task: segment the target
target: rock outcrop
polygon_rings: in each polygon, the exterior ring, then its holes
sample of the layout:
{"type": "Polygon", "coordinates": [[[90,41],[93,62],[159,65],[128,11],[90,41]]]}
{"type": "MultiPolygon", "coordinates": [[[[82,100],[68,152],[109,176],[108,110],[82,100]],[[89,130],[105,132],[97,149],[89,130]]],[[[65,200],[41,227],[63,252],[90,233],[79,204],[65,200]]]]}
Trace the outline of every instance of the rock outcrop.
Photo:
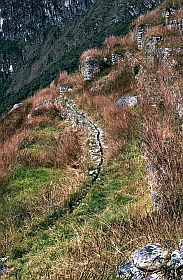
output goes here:
{"type": "Polygon", "coordinates": [[[117,275],[124,280],[169,280],[182,279],[183,275],[183,242],[180,242],[179,249],[173,251],[171,255],[158,244],[151,243],[147,245],[142,248],[136,250],[132,255],[132,259],[126,263],[118,267],[117,271],[117,275]]]}
{"type": "Polygon", "coordinates": [[[90,80],[92,79],[101,72],[101,59],[100,59],[96,57],[87,57],[81,64],[81,72],[85,80],[90,80]]]}

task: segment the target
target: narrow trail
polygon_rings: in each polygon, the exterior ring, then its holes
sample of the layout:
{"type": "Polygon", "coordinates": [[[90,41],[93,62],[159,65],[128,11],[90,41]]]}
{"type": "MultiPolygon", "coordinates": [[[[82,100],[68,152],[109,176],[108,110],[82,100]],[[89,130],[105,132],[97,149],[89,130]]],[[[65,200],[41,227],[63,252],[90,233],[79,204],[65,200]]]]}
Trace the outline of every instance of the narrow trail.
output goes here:
{"type": "Polygon", "coordinates": [[[70,122],[72,126],[77,126],[83,129],[84,132],[88,139],[88,146],[90,157],[92,167],[89,171],[89,174],[92,178],[92,182],[95,182],[99,177],[104,161],[104,148],[106,148],[104,145],[104,134],[103,130],[84,113],[78,110],[76,105],[73,100],[68,100],[61,98],[60,98],[55,101],[56,106],[62,108],[64,108],[66,111],[64,115],[64,118],[70,122]]]}

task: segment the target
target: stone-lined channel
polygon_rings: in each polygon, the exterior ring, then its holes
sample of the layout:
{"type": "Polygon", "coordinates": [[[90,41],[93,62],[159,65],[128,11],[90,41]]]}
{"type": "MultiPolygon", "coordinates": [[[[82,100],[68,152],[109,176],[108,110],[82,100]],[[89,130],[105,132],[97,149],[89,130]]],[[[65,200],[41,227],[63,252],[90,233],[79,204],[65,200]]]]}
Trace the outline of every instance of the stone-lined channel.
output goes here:
{"type": "Polygon", "coordinates": [[[102,129],[93,121],[85,114],[77,109],[77,107],[73,100],[61,99],[57,99],[55,103],[57,107],[61,107],[65,109],[65,113],[63,113],[63,118],[64,118],[70,122],[71,122],[72,126],[77,126],[83,129],[84,133],[87,135],[88,141],[89,151],[91,163],[91,169],[89,170],[89,174],[92,178],[92,182],[95,182],[99,177],[102,167],[104,160],[104,148],[106,148],[104,145],[104,133],[102,129]]]}

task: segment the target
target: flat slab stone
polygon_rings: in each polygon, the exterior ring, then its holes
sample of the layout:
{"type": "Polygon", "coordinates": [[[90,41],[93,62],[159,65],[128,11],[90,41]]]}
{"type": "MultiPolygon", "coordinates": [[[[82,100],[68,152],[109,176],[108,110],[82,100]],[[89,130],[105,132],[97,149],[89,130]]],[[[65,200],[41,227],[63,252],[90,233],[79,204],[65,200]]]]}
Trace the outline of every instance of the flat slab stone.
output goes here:
{"type": "Polygon", "coordinates": [[[156,271],[160,269],[163,265],[168,254],[168,252],[161,248],[159,244],[150,243],[144,247],[139,249],[134,252],[133,257],[134,265],[139,268],[144,270],[151,271],[156,271]]]}
{"type": "Polygon", "coordinates": [[[145,280],[144,273],[139,269],[135,267],[132,261],[130,261],[118,267],[117,272],[117,276],[123,279],[124,280],[145,280]]]}

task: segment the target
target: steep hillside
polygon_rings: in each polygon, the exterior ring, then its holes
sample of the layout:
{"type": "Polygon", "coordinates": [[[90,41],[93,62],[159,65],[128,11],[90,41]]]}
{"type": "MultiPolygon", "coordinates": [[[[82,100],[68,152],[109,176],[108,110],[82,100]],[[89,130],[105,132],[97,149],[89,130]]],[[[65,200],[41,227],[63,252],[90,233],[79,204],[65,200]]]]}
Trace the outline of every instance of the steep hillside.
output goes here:
{"type": "Polygon", "coordinates": [[[99,0],[93,1],[88,0],[74,1],[67,1],[59,0],[53,1],[49,0],[45,1],[21,1],[8,0],[0,2],[0,17],[1,21],[0,34],[0,62],[1,66],[0,79],[0,114],[8,110],[14,104],[24,99],[32,94],[38,89],[48,85],[60,71],[67,70],[73,73],[78,67],[80,54],[87,48],[101,46],[106,36],[113,34],[115,35],[126,34],[132,19],[152,8],[159,4],[162,0],[148,1],[150,0],[128,1],[121,0],[109,1],[107,0],[103,1],[99,0]]]}
{"type": "Polygon", "coordinates": [[[49,86],[38,90],[33,96],[14,106],[0,121],[0,274],[5,279],[54,279],[69,279],[112,280],[116,279],[135,280],[181,280],[183,276],[182,263],[183,201],[183,95],[182,91],[183,71],[183,19],[182,0],[167,0],[152,11],[140,16],[132,22],[129,34],[125,36],[110,36],[105,39],[102,48],[94,48],[84,51],[80,57],[80,69],[73,73],[61,72],[49,86]],[[147,248],[147,252],[143,249],[134,262],[135,254],[131,255],[137,248],[153,242],[147,248]],[[165,250],[158,249],[155,254],[151,254],[152,247],[160,246],[153,243],[160,243],[165,250]]]}

